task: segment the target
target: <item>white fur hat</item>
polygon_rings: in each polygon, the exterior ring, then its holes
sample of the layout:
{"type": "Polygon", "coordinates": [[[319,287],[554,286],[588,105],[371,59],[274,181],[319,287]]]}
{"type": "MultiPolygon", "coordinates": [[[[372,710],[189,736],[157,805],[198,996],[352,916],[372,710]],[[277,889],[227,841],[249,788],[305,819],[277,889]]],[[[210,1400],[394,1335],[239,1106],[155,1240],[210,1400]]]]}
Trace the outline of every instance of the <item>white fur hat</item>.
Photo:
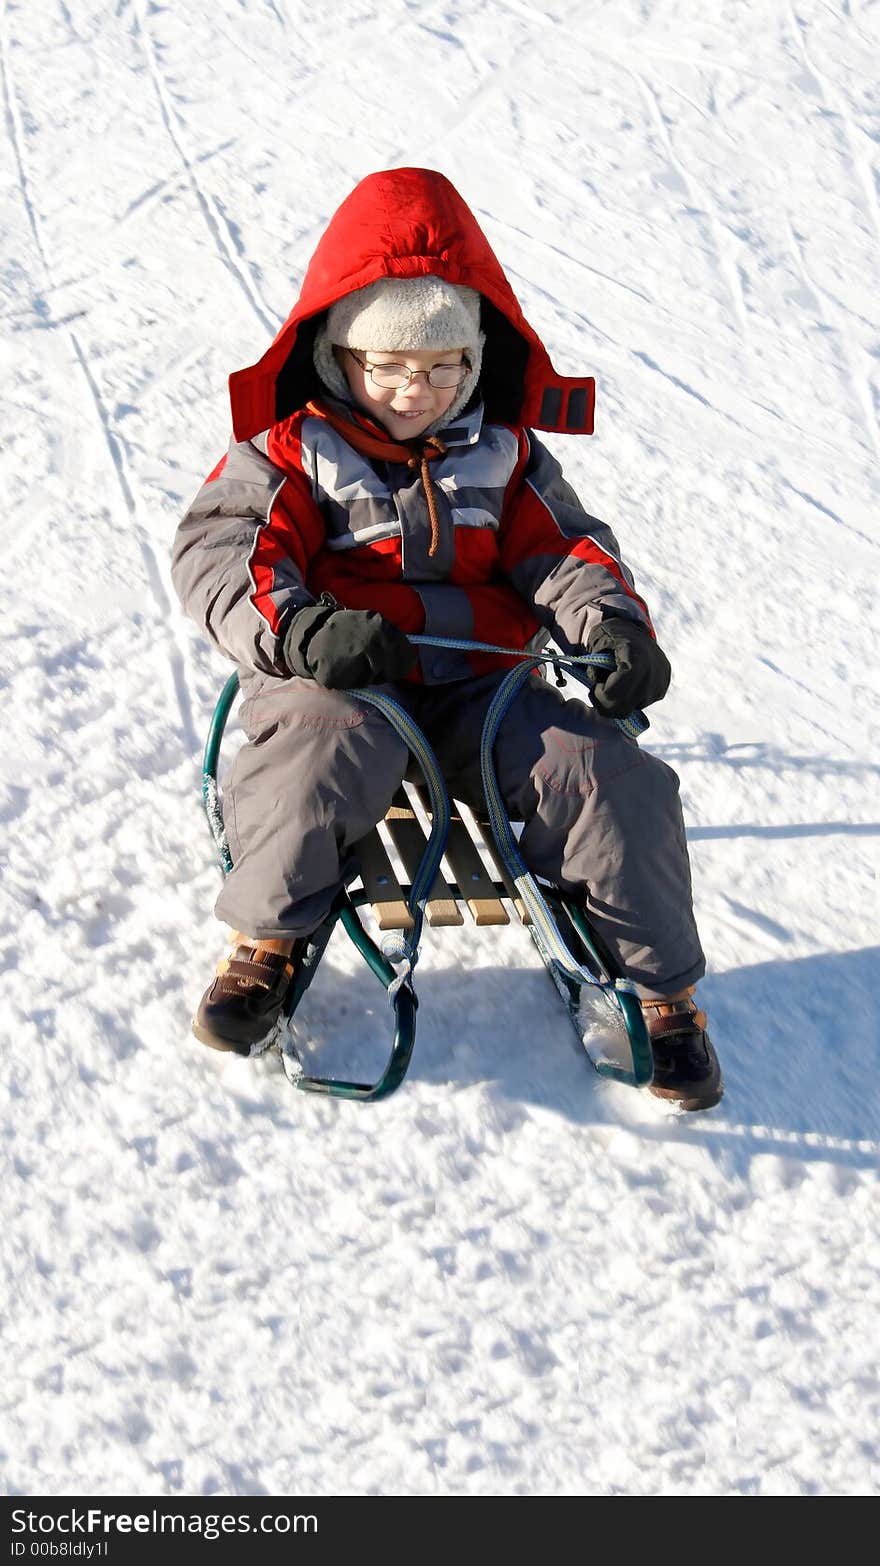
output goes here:
{"type": "Polygon", "coordinates": [[[442,424],[447,425],[467,403],[479,378],[485,334],[480,330],[480,296],[477,291],[430,274],[410,279],[384,278],[343,297],[332,306],[314,344],[314,364],[322,380],[334,395],[348,399],[350,390],[341,367],[333,353],[334,345],[368,351],[417,351],[431,349],[442,352],[458,348],[466,350],[471,365],[456,398],[443,417],[442,424]]]}

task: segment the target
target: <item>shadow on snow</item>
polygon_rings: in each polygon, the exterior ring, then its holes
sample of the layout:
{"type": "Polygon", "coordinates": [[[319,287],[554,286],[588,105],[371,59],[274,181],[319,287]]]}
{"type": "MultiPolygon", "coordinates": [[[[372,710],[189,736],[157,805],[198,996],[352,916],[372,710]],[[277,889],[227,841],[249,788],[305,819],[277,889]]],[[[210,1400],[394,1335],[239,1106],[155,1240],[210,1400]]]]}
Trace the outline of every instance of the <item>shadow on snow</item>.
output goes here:
{"type": "MultiPolygon", "coordinates": [[[[696,1141],[744,1174],[754,1155],[774,1153],[787,1158],[868,1167],[880,1160],[880,1114],[876,1089],[876,996],[880,947],[786,961],[773,961],[705,977],[700,992],[725,1074],[726,1094],[721,1106],[702,1116],[671,1114],[654,1098],[601,1080],[590,1067],[546,974],[536,968],[485,966],[464,969],[416,970],[420,1007],[416,1048],[401,1095],[419,1084],[441,1084],[456,1093],[479,1084],[493,1096],[542,1108],[583,1126],[622,1124],[647,1140],[696,1141]]],[[[297,1016],[301,1051],[310,1071],[371,1081],[380,1074],[391,1038],[391,1012],[382,989],[366,970],[342,973],[333,967],[333,944],[297,1016]]],[[[383,1105],[339,1105],[340,1113],[382,1113],[383,1105]]]]}

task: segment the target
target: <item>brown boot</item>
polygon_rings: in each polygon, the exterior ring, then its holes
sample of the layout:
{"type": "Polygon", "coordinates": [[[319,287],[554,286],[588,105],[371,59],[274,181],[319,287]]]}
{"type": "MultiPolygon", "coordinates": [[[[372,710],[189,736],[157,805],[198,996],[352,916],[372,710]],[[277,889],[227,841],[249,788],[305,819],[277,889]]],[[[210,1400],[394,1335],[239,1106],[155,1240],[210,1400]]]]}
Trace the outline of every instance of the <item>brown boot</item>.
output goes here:
{"type": "Polygon", "coordinates": [[[706,1031],[707,1017],[693,999],[695,985],[675,996],[641,1001],[654,1059],[654,1077],[650,1092],[661,1098],[677,1102],[686,1112],[707,1109],[719,1103],[723,1093],[722,1075],[716,1054],[706,1031]]]}
{"type": "Polygon", "coordinates": [[[272,939],[258,940],[233,931],[231,952],[219,962],[215,978],[202,998],[192,1024],[192,1031],[198,1040],[216,1049],[248,1056],[254,1047],[266,1043],[281,1015],[294,970],[290,957],[294,944],[292,940],[272,939]]]}

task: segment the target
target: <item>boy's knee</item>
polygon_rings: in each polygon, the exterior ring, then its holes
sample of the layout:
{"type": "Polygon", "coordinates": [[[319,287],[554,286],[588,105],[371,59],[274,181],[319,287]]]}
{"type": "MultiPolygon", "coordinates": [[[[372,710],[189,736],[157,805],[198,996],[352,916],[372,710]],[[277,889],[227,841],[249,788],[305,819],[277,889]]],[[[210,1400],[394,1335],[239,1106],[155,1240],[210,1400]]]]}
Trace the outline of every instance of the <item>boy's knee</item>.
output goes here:
{"type": "Polygon", "coordinates": [[[637,793],[650,788],[653,758],[618,730],[609,728],[603,733],[597,724],[586,732],[552,729],[545,734],[544,751],[535,769],[536,773],[551,790],[566,795],[578,795],[586,799],[615,786],[637,793]]]}

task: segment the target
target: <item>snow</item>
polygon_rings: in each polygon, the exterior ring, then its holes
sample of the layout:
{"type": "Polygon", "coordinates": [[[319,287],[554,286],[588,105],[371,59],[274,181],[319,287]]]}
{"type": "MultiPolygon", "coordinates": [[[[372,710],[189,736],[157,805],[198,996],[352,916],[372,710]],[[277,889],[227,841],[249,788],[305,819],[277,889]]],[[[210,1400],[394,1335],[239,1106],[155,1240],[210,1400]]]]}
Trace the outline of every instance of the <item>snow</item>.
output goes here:
{"type": "MultiPolygon", "coordinates": [[[[7,1492],[52,1495],[867,1495],[880,1481],[877,1339],[877,673],[878,239],[878,7],[869,0],[614,0],[536,5],[526,0],[340,0],[331,12],[292,0],[203,0],[168,8],[143,0],[2,0],[0,27],[5,147],[2,169],[3,487],[0,815],[3,827],[2,1307],[7,1348],[2,1454],[7,1492]],[[176,520],[228,441],[227,372],[257,358],[290,306],[322,226],[359,177],[399,163],[440,167],[471,203],[560,371],[598,375],[597,436],[549,439],[588,508],[614,524],[676,672],[645,742],[681,773],[708,976],[701,988],[728,1085],[712,1114],[686,1117],[591,1072],[524,931],[428,931],[419,970],[419,1040],[404,1087],[379,1106],[330,1101],[293,1090],[276,1061],[217,1057],[190,1039],[188,1021],[223,943],[211,910],[219,877],[199,798],[200,749],[226,668],[177,610],[167,567],[176,520]]],[[[383,993],[340,933],[301,1012],[302,1045],[325,1069],[359,1075],[381,1060],[390,1018],[383,993]]]]}

